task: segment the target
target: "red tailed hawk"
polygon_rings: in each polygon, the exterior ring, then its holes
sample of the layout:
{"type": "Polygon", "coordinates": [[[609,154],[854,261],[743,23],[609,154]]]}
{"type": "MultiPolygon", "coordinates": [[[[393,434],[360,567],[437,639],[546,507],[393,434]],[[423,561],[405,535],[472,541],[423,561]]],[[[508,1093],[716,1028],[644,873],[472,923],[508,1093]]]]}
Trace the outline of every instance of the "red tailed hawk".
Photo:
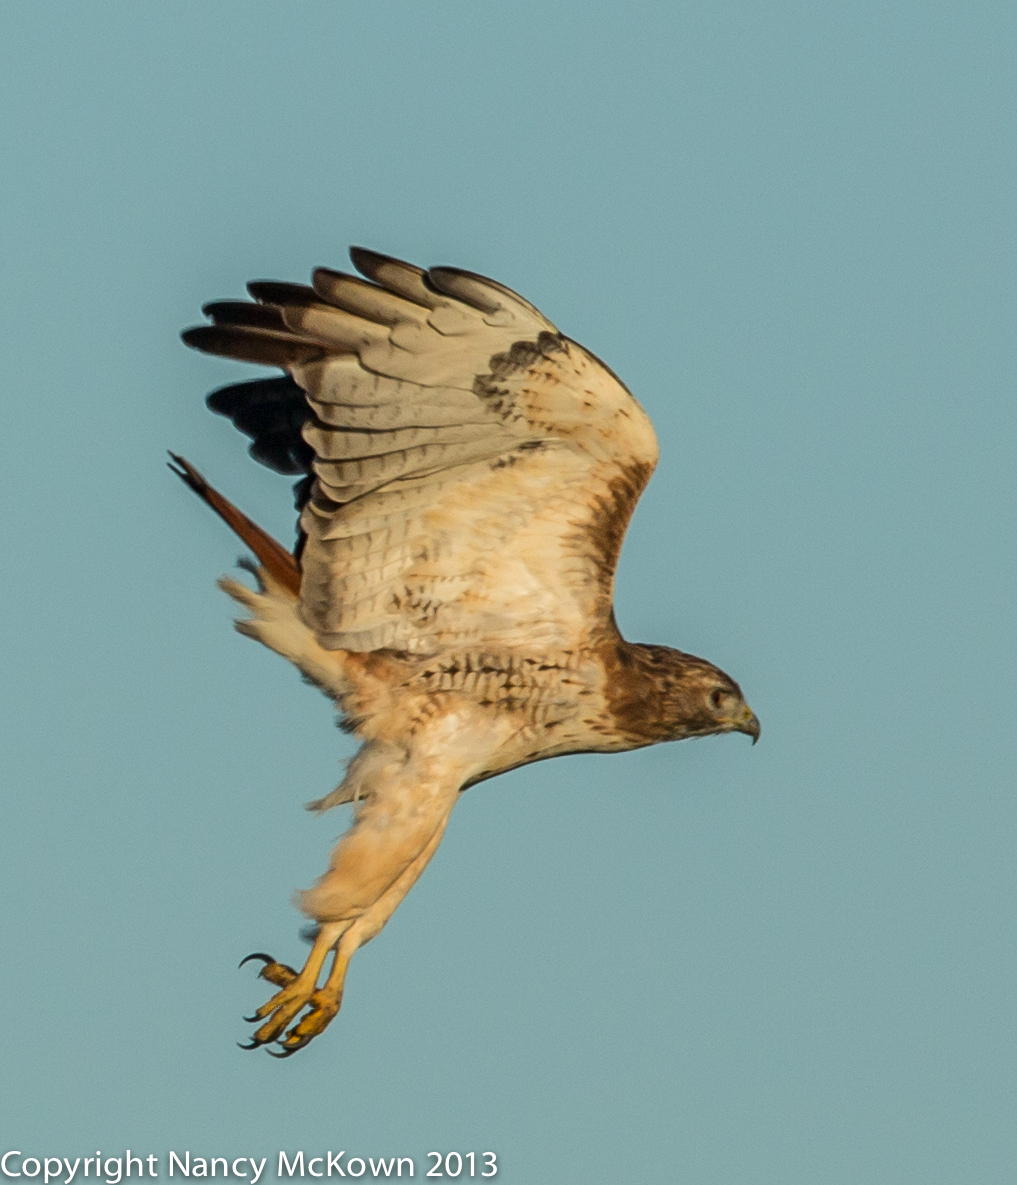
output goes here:
{"type": "Polygon", "coordinates": [[[264,954],[260,975],[280,990],[255,1013],[251,1048],[278,1043],[278,1057],[292,1054],[322,1032],[338,1011],[351,955],[379,932],[434,855],[461,790],[531,761],[580,752],[619,752],[665,741],[730,732],[759,737],[760,726],[733,679],[704,660],[663,646],[628,643],[619,633],[612,610],[613,577],[624,531],[659,455],[652,423],[627,389],[601,361],[562,334],[532,305],[493,280],[446,266],[427,270],[358,248],[351,259],[364,278],[319,268],[310,287],[271,282],[249,284],[254,303],[223,301],[203,308],[211,323],[183,333],[186,344],[207,352],[281,368],[285,376],[235,384],[210,394],[208,404],[253,438],[253,457],[279,471],[304,475],[297,485],[299,540],[292,554],[249,520],[178,456],[175,471],[220,514],[254,552],[257,592],[226,578],[219,584],[251,614],[236,627],[289,660],[336,703],[342,725],[363,741],[341,785],[309,808],[355,803],[355,821],[332,852],[329,869],[299,902],[318,927],[311,953],[299,973],[264,954]]]}

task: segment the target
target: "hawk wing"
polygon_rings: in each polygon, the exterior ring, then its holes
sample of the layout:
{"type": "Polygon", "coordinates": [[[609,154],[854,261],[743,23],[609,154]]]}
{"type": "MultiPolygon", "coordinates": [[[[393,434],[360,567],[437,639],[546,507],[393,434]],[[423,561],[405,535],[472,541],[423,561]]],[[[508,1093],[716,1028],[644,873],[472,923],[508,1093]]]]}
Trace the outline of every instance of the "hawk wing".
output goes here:
{"type": "Polygon", "coordinates": [[[418,267],[356,248],[350,254],[365,279],[319,268],[310,287],[259,281],[248,288],[257,303],[221,302],[205,307],[213,323],[184,332],[185,342],[208,352],[282,367],[306,393],[307,408],[295,410],[278,380],[250,384],[265,406],[253,409],[217,392],[221,410],[257,439],[259,416],[272,439],[261,443],[260,458],[290,473],[308,458],[314,478],[302,512],[300,615],[326,648],[362,651],[386,648],[425,656],[450,648],[572,648],[615,634],[612,599],[614,569],[629,517],[658,457],[652,423],[622,383],[594,356],[564,336],[530,304],[495,281],[455,269],[418,267]],[[303,453],[293,423],[302,419],[302,441],[312,452],[303,453]]]}

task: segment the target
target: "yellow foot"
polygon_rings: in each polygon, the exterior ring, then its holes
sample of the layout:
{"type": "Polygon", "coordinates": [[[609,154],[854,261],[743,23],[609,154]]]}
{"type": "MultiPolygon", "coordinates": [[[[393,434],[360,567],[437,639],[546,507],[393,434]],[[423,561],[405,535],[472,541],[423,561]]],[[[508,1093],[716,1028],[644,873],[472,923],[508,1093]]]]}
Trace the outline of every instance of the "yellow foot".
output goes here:
{"type": "Polygon", "coordinates": [[[247,1019],[249,1023],[262,1022],[249,1043],[240,1047],[253,1050],[272,1043],[281,1045],[281,1052],[268,1051],[275,1057],[286,1057],[302,1048],[323,1031],[338,1012],[340,1007],[346,959],[340,974],[335,963],[325,985],[318,989],[317,981],[326,956],[334,946],[338,933],[327,934],[328,927],[323,927],[316,940],[306,964],[299,974],[291,968],[260,952],[251,955],[244,959],[241,966],[253,959],[261,959],[265,963],[258,975],[282,989],[247,1019]],[[287,1027],[307,1008],[307,1013],[287,1032],[287,1027]]]}
{"type": "Polygon", "coordinates": [[[282,1058],[290,1056],[305,1046],[325,1029],[338,1012],[340,1007],[340,1001],[330,998],[327,992],[323,989],[313,993],[306,1002],[309,1010],[285,1035],[276,1038],[281,1048],[281,1052],[269,1051],[275,1057],[282,1058]]]}

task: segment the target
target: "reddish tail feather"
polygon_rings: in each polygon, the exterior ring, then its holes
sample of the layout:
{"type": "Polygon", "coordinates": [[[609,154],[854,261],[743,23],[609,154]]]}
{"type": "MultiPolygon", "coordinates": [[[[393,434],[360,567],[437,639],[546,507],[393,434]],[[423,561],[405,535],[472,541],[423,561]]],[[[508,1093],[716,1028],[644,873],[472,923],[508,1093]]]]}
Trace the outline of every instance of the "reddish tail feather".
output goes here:
{"type": "Polygon", "coordinates": [[[182,457],[170,452],[172,463],[168,463],[170,469],[213,509],[253,552],[268,574],[295,595],[300,596],[301,573],[295,557],[209,484],[199,472],[182,457]]]}

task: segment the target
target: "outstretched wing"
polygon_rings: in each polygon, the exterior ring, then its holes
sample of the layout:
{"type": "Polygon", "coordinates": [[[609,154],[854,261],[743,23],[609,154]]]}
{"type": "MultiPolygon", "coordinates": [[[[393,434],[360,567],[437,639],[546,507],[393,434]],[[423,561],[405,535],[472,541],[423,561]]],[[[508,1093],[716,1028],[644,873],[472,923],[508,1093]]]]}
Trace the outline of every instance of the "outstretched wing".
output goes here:
{"type": "Polygon", "coordinates": [[[284,379],[241,385],[211,399],[255,440],[254,454],[272,466],[293,473],[309,460],[315,478],[302,517],[300,614],[327,648],[361,651],[388,648],[424,655],[451,648],[572,647],[613,634],[612,595],[614,570],[626,525],[658,456],[651,422],[621,382],[595,357],[564,336],[529,303],[496,282],[452,268],[423,269],[356,248],[352,261],[368,280],[319,268],[310,287],[266,282],[248,285],[256,303],[221,302],[205,307],[213,323],[184,332],[185,342],[207,352],[282,367],[306,393],[307,411],[295,406],[284,379]],[[293,423],[314,455],[301,454],[293,423]]]}

